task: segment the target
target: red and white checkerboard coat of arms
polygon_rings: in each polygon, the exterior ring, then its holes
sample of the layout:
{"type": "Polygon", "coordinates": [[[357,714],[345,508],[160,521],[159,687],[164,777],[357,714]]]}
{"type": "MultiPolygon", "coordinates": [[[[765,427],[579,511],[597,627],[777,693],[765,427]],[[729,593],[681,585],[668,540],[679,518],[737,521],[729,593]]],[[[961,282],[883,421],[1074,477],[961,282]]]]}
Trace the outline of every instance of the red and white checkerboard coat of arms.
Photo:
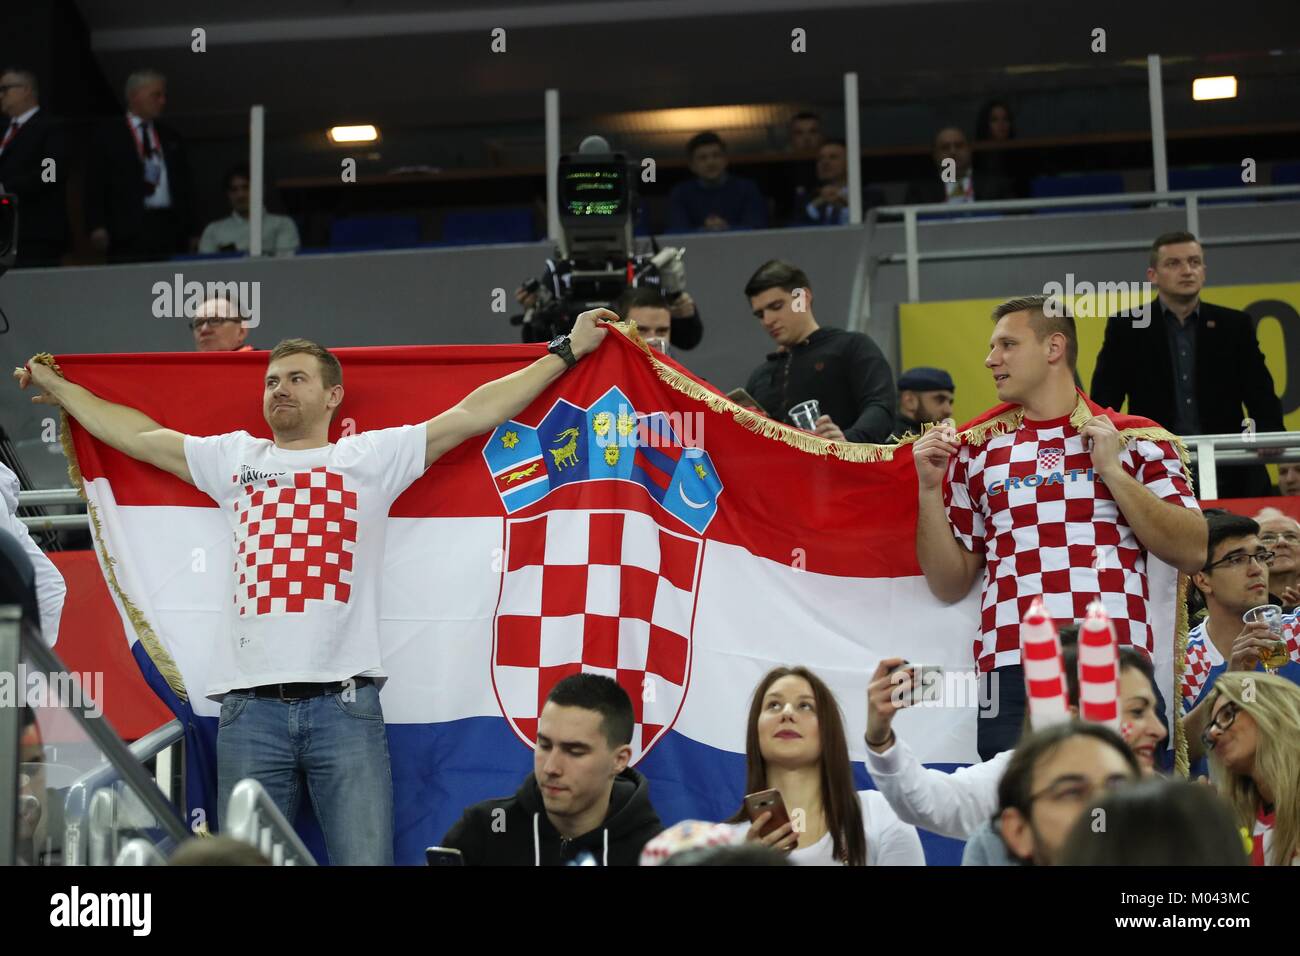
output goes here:
{"type": "Polygon", "coordinates": [[[1065,451],[1063,447],[1058,446],[1038,449],[1037,457],[1040,473],[1045,472],[1049,473],[1058,470],[1061,466],[1065,457],[1065,451]]]}
{"type": "Polygon", "coordinates": [[[518,735],[532,747],[536,742],[538,716],[549,692],[560,679],[578,672],[603,674],[616,680],[631,697],[635,718],[632,762],[640,760],[675,723],[686,695],[691,667],[691,633],[702,550],[701,539],[662,528],[650,515],[634,510],[585,511],[556,510],[534,517],[506,521],[505,565],[495,622],[492,661],[493,684],[502,711],[518,735]]]}
{"type": "Polygon", "coordinates": [[[357,493],[344,487],[343,476],[320,467],[287,476],[288,480],[269,479],[264,490],[246,484],[243,494],[232,504],[238,515],[235,599],[239,616],[304,612],[308,599],[346,603],[350,600],[353,550],[357,537],[357,493]]]}

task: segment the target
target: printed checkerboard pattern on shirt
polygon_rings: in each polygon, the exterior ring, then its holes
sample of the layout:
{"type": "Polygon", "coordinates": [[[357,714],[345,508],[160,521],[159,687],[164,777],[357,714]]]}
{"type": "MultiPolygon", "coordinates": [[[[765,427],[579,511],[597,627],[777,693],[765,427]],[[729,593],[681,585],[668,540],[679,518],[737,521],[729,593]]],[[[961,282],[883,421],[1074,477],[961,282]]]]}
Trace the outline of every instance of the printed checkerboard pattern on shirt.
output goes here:
{"type": "MultiPolygon", "coordinates": [[[[1153,652],[1153,640],[1149,624],[1146,555],[1103,483],[1095,479],[1088,445],[1076,429],[1063,419],[994,436],[980,446],[963,445],[952,461],[944,488],[945,505],[954,534],[968,550],[984,556],[986,564],[981,610],[981,632],[974,644],[974,655],[982,671],[1020,663],[1020,623],[1033,598],[1042,595],[1049,615],[1059,624],[1083,620],[1088,604],[1100,594],[1121,643],[1153,652]]],[[[1119,455],[1123,468],[1161,499],[1194,509],[1198,508],[1176,450],[1170,441],[1132,440],[1119,455]]]]}
{"type": "Polygon", "coordinates": [[[1184,713],[1191,709],[1199,698],[1213,665],[1205,644],[1206,638],[1202,624],[1189,633],[1181,692],[1184,713]]]}
{"type": "Polygon", "coordinates": [[[538,517],[507,522],[506,564],[497,616],[492,675],[502,709],[522,738],[535,745],[538,717],[550,691],[560,679],[578,672],[600,673],[616,680],[630,696],[636,721],[632,738],[633,760],[638,760],[675,721],[685,695],[691,659],[690,632],[701,548],[699,539],[665,530],[652,517],[637,511],[553,511],[538,517]]]}
{"type": "Polygon", "coordinates": [[[304,612],[308,599],[346,603],[350,600],[353,551],[357,536],[357,494],[345,488],[342,475],[320,467],[278,479],[268,479],[263,490],[245,484],[243,494],[231,505],[237,513],[235,602],[239,616],[304,612]]]}

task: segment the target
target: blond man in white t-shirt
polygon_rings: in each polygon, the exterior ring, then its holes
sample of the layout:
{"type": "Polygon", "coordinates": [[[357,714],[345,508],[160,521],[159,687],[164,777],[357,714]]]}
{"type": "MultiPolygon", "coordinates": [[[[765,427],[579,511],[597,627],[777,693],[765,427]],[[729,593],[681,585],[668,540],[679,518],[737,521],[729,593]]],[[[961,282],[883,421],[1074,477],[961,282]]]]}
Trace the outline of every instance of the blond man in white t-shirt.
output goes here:
{"type": "Polygon", "coordinates": [[[21,386],[41,389],[33,401],[60,406],[98,440],[194,485],[215,500],[232,525],[232,601],[227,606],[227,637],[214,648],[206,696],[222,702],[218,734],[218,820],[238,780],[257,778],[287,819],[293,820],[305,794],[312,801],[332,864],[384,864],[393,862],[392,780],[379,689],[385,679],[379,648],[379,593],[387,514],[393,501],[444,452],[513,418],[575,362],[598,346],[614,313],[599,308],[580,314],[571,334],[551,341],[548,354],[525,368],[477,388],[454,407],[420,424],[359,433],[329,443],[329,424],[344,395],[341,366],[331,353],[306,339],[288,339],[271,351],[263,388],[263,414],[275,439],[258,439],[242,431],[196,438],[162,427],[135,409],[107,402],[36,361],[14,373],[21,386]]]}

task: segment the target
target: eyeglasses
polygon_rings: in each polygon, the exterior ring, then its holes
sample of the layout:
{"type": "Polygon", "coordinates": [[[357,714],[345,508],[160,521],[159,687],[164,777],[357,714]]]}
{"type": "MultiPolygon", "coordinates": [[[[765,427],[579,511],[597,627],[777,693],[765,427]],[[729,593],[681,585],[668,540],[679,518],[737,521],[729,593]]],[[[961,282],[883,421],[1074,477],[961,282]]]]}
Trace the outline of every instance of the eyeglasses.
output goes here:
{"type": "Polygon", "coordinates": [[[1212,563],[1206,565],[1204,571],[1210,571],[1221,566],[1225,566],[1236,569],[1244,566],[1249,561],[1257,561],[1263,568],[1271,565],[1275,557],[1275,552],[1268,550],[1262,550],[1253,554],[1241,553],[1234,554],[1212,563]]]}
{"type": "Polygon", "coordinates": [[[1300,534],[1292,532],[1276,533],[1263,533],[1259,537],[1260,543],[1267,546],[1273,546],[1280,542],[1285,542],[1293,546],[1300,545],[1300,534]]]}
{"type": "Polygon", "coordinates": [[[1098,789],[1110,792],[1130,782],[1131,778],[1122,774],[1114,774],[1106,779],[1099,787],[1092,782],[1074,777],[1059,779],[1035,794],[1031,794],[1029,799],[1031,804],[1041,799],[1045,798],[1054,802],[1082,804],[1088,801],[1098,789]]]}
{"type": "Polygon", "coordinates": [[[26,83],[12,83],[8,84],[0,84],[0,95],[11,89],[23,88],[29,85],[26,83]]]}
{"type": "Polygon", "coordinates": [[[1213,750],[1216,741],[1211,737],[1211,731],[1216,728],[1222,733],[1226,731],[1232,726],[1239,711],[1235,703],[1229,702],[1214,716],[1202,735],[1202,742],[1207,750],[1213,750]]]}
{"type": "Polygon", "coordinates": [[[219,317],[203,318],[193,320],[190,324],[190,328],[194,331],[198,331],[205,326],[210,325],[216,327],[224,323],[235,322],[240,322],[241,318],[219,317]]]}

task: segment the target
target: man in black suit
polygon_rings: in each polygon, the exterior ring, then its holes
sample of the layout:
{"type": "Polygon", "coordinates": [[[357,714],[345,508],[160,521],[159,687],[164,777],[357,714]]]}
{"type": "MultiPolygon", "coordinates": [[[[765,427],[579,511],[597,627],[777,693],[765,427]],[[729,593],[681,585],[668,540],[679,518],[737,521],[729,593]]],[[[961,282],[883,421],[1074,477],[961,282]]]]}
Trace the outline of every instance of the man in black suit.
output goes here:
{"type": "Polygon", "coordinates": [[[166,104],[166,77],[150,69],[133,72],[126,82],[127,114],[104,122],[95,133],[86,185],[86,223],[92,244],[114,262],[162,260],[195,245],[190,170],[180,136],[156,122],[166,104]]]}
{"type": "MultiPolygon", "coordinates": [[[[1152,245],[1146,277],[1159,290],[1147,316],[1119,315],[1109,318],[1092,383],[1091,398],[1100,405],[1120,409],[1127,396],[1129,413],[1152,419],[1180,435],[1243,433],[1245,417],[1253,418],[1255,432],[1283,431],[1282,408],[1257,340],[1253,320],[1244,312],[1202,302],[1199,297],[1207,275],[1203,249],[1192,233],[1174,232],[1159,236],[1152,245]]],[[[1253,497],[1272,493],[1266,469],[1262,466],[1218,468],[1218,497],[1253,497]]]]}
{"type": "Polygon", "coordinates": [[[964,203],[979,200],[1002,200],[1015,198],[1013,183],[1007,177],[989,172],[983,172],[976,176],[972,166],[972,150],[965,133],[958,127],[945,127],[936,134],[932,156],[935,166],[933,174],[926,179],[913,182],[908,187],[905,199],[906,204],[937,203],[964,203]]]}
{"type": "Polygon", "coordinates": [[[4,128],[0,135],[0,187],[18,197],[18,227],[16,268],[59,266],[67,241],[64,142],[62,124],[40,107],[38,82],[31,71],[11,66],[0,75],[0,110],[4,117],[4,128]]]}

